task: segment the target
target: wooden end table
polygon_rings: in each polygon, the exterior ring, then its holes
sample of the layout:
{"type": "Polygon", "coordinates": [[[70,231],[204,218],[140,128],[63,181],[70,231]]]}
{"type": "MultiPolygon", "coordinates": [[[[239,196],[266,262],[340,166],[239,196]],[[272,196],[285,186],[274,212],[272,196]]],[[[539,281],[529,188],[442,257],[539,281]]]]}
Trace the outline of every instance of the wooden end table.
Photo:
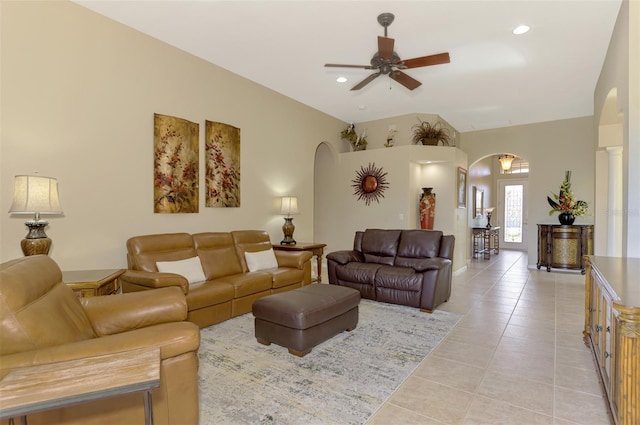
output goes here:
{"type": "Polygon", "coordinates": [[[17,368],[9,371],[0,382],[0,419],[21,418],[21,423],[26,424],[26,415],[47,410],[129,393],[144,391],[145,424],[153,424],[152,399],[151,390],[160,386],[160,348],[152,347],[55,363],[17,368]]]}
{"type": "Polygon", "coordinates": [[[62,272],[62,281],[73,290],[78,297],[88,297],[104,295],[111,295],[117,293],[120,287],[118,279],[125,271],[124,269],[106,269],[102,270],[89,270],[67,271],[62,272]]]}
{"type": "Polygon", "coordinates": [[[274,250],[290,251],[308,251],[317,257],[317,277],[315,282],[321,283],[322,258],[325,245],[327,244],[317,243],[301,243],[299,242],[294,245],[286,245],[274,244],[273,247],[274,250]]]}

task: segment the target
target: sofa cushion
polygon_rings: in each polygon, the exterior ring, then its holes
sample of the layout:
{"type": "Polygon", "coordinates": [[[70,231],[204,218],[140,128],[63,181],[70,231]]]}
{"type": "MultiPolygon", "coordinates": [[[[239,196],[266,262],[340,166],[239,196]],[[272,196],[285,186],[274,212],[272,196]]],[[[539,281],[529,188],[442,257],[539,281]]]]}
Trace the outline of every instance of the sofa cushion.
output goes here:
{"type": "Polygon", "coordinates": [[[438,257],[440,248],[441,239],[443,234],[442,231],[428,230],[403,230],[401,235],[397,253],[398,257],[421,258],[431,258],[438,257]]]}
{"type": "Polygon", "coordinates": [[[250,272],[278,268],[278,265],[273,249],[266,250],[254,252],[246,252],[244,253],[248,268],[250,272]]]}
{"type": "Polygon", "coordinates": [[[194,257],[183,260],[171,261],[162,262],[162,261],[156,263],[159,272],[178,274],[186,278],[189,284],[205,281],[206,279],[201,264],[200,257],[194,257]]]}
{"type": "Polygon", "coordinates": [[[353,262],[337,268],[336,271],[337,278],[341,281],[345,281],[359,283],[373,284],[377,272],[383,265],[372,263],[365,263],[353,262]]]}
{"type": "Polygon", "coordinates": [[[393,265],[393,260],[397,252],[399,238],[402,230],[400,230],[367,229],[364,233],[361,244],[366,263],[376,263],[389,265],[393,265]]]}
{"type": "Polygon", "coordinates": [[[194,310],[228,302],[232,300],[234,296],[234,286],[227,282],[223,282],[216,280],[193,284],[190,286],[189,291],[186,295],[186,299],[190,310],[194,310]]]}
{"type": "Polygon", "coordinates": [[[254,230],[242,230],[240,231],[232,231],[231,234],[236,249],[237,255],[240,260],[243,272],[247,272],[249,271],[244,254],[246,252],[254,252],[261,251],[272,248],[269,236],[266,231],[254,230]]]}

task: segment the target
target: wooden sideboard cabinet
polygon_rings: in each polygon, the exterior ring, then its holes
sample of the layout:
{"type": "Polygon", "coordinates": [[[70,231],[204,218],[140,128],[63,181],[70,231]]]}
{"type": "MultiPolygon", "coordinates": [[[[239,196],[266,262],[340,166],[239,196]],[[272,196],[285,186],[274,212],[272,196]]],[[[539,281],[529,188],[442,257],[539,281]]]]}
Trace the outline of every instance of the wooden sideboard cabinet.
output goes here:
{"type": "Polygon", "coordinates": [[[564,269],[579,269],[584,275],[585,271],[585,256],[593,254],[593,225],[564,225],[538,224],[538,257],[537,268],[546,267],[548,272],[553,268],[564,269]]]}
{"type": "Polygon", "coordinates": [[[585,257],[587,271],[585,279],[585,326],[583,331],[585,342],[592,350],[613,420],[616,425],[638,425],[640,421],[640,259],[596,256],[585,257]]]}

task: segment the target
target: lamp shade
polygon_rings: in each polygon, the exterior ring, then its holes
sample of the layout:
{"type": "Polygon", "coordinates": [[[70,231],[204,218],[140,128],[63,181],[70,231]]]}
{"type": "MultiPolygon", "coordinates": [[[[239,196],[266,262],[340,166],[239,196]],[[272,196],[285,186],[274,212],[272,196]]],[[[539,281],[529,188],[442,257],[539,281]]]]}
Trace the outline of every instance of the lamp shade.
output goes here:
{"type": "Polygon", "coordinates": [[[512,163],[515,158],[513,155],[504,154],[506,155],[500,155],[499,160],[500,164],[503,171],[508,171],[511,167],[512,163]]]}
{"type": "Polygon", "coordinates": [[[15,177],[13,202],[9,211],[11,213],[57,214],[61,214],[62,210],[60,204],[58,192],[58,184],[55,178],[37,176],[19,175],[15,177]]]}
{"type": "Polygon", "coordinates": [[[281,198],[281,214],[288,216],[295,214],[299,214],[297,197],[286,196],[281,198]]]}

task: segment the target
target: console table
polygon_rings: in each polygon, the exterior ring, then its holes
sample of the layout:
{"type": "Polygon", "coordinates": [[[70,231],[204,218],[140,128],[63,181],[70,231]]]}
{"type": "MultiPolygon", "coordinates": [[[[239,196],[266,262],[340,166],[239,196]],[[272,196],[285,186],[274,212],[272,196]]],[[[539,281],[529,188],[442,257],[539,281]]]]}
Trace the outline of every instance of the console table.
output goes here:
{"type": "Polygon", "coordinates": [[[583,333],[585,342],[591,348],[613,421],[616,425],[636,425],[640,423],[640,290],[637,280],[640,275],[640,259],[596,256],[587,256],[586,260],[585,293],[585,324],[583,333]]]}
{"type": "Polygon", "coordinates": [[[286,245],[274,244],[273,247],[274,250],[292,251],[308,251],[317,257],[317,277],[315,281],[319,283],[321,282],[322,259],[324,248],[327,244],[317,243],[302,243],[298,242],[298,243],[291,245],[286,245]]]}
{"type": "Polygon", "coordinates": [[[495,227],[472,227],[473,249],[473,257],[478,259],[480,254],[484,254],[484,259],[490,259],[492,249],[497,256],[499,253],[499,242],[500,238],[499,236],[500,226],[495,227]]]}
{"type": "Polygon", "coordinates": [[[26,423],[26,415],[42,411],[134,392],[144,391],[145,424],[149,425],[153,423],[151,390],[160,386],[160,348],[153,347],[60,362],[12,369],[0,382],[0,419],[20,417],[22,423],[26,423]]]}
{"type": "Polygon", "coordinates": [[[548,272],[553,268],[564,269],[579,269],[583,275],[585,272],[585,263],[584,256],[589,255],[593,253],[593,225],[566,225],[538,224],[538,257],[537,268],[546,267],[548,272]]]}

